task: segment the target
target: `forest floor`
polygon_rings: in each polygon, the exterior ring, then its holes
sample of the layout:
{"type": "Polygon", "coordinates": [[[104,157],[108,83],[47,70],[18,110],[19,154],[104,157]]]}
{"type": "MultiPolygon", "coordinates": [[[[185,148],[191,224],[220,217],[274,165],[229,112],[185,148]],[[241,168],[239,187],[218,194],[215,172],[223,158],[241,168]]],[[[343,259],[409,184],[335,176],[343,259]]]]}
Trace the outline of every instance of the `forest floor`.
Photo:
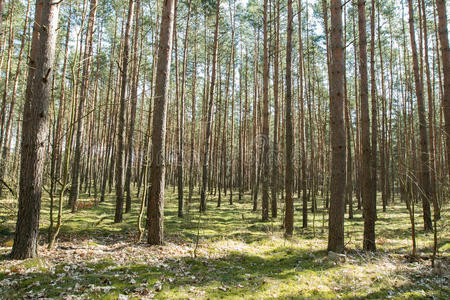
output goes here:
{"type": "MultiPolygon", "coordinates": [[[[260,222],[260,212],[252,212],[250,196],[246,194],[241,202],[228,205],[228,196],[223,199],[222,207],[216,208],[216,198],[209,196],[207,214],[200,216],[197,211],[198,205],[193,204],[184,218],[177,218],[176,193],[171,189],[166,192],[165,225],[166,242],[164,246],[149,246],[144,243],[136,243],[138,201],[133,202],[133,213],[124,215],[124,223],[113,224],[114,204],[113,195],[96,207],[86,208],[74,214],[65,208],[62,231],[54,249],[47,250],[45,241],[48,224],[48,200],[44,199],[41,215],[41,240],[38,258],[21,261],[9,260],[7,255],[11,249],[14,226],[14,215],[7,216],[8,210],[0,209],[0,299],[25,298],[107,299],[158,298],[163,299],[232,298],[259,299],[268,298],[325,299],[344,298],[402,299],[411,298],[450,299],[449,255],[450,251],[449,210],[443,210],[439,228],[440,268],[433,270],[429,258],[432,252],[433,234],[424,232],[419,206],[416,219],[418,253],[423,259],[413,260],[408,255],[411,249],[409,216],[403,203],[392,204],[384,214],[379,207],[376,228],[378,253],[366,253],[361,250],[363,223],[360,211],[356,211],[354,220],[346,220],[345,232],[346,256],[333,257],[326,252],[327,240],[327,221],[321,210],[321,200],[314,220],[310,212],[309,229],[302,229],[300,203],[296,200],[295,233],[291,240],[283,239],[282,216],[267,223],[260,222]]],[[[1,200],[2,204],[8,205],[7,200],[1,200]]],[[[83,195],[86,202],[91,199],[83,195]]]]}

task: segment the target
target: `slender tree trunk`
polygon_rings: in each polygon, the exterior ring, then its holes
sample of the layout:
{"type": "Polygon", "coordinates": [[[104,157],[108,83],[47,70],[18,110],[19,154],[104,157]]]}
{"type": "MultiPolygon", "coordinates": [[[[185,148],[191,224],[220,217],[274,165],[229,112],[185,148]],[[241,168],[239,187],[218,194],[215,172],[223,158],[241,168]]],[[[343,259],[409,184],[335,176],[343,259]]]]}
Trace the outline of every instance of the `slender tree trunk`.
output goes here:
{"type": "Polygon", "coordinates": [[[285,201],[286,205],[285,214],[285,234],[288,236],[292,236],[293,232],[294,222],[293,188],[293,180],[294,176],[293,165],[293,137],[292,114],[292,94],[291,87],[292,77],[291,79],[292,72],[291,68],[292,54],[292,41],[293,25],[292,27],[293,15],[292,0],[288,0],[287,33],[286,56],[286,116],[286,146],[285,144],[286,154],[285,179],[285,201]]]}
{"type": "Polygon", "coordinates": [[[409,24],[413,63],[413,67],[415,83],[415,87],[417,102],[417,107],[419,118],[420,148],[420,150],[419,184],[422,190],[421,194],[424,223],[424,227],[426,231],[432,231],[433,229],[431,218],[430,205],[429,201],[431,196],[430,189],[429,157],[428,147],[428,143],[425,112],[423,90],[423,83],[420,76],[416,42],[415,40],[414,17],[413,5],[412,0],[408,0],[409,16],[409,24]]]}
{"type": "Polygon", "coordinates": [[[184,186],[183,181],[183,174],[184,152],[184,117],[186,85],[187,61],[187,54],[189,43],[189,26],[190,22],[191,6],[192,0],[189,0],[187,16],[185,34],[184,41],[183,58],[182,85],[181,90],[179,123],[178,142],[179,149],[178,152],[178,164],[177,168],[178,186],[178,216],[183,218],[184,203],[184,199],[183,190],[184,186]]]}
{"type": "Polygon", "coordinates": [[[231,85],[232,83],[231,94],[231,120],[230,151],[230,160],[229,164],[230,168],[229,175],[230,175],[229,182],[230,195],[229,200],[229,204],[232,205],[233,203],[233,198],[234,176],[233,164],[234,158],[234,123],[235,93],[235,77],[236,79],[235,72],[235,49],[234,45],[235,33],[235,4],[234,0],[232,0],[233,2],[230,1],[229,6],[230,4],[230,9],[231,31],[231,44],[230,67],[230,74],[232,74],[232,80],[231,85]]]}
{"type": "MultiPolygon", "coordinates": [[[[299,171],[300,183],[302,191],[302,227],[307,228],[308,221],[307,218],[308,214],[307,207],[307,194],[306,171],[306,154],[305,131],[305,123],[304,100],[304,74],[303,70],[304,66],[303,43],[302,36],[302,20],[301,16],[302,12],[302,1],[300,0],[298,2],[299,11],[298,14],[298,20],[299,28],[298,26],[299,52],[299,89],[300,87],[299,96],[300,105],[299,112],[299,123],[300,145],[300,160],[301,166],[299,171]]],[[[299,195],[300,198],[300,192],[299,195]]]]}
{"type": "Polygon", "coordinates": [[[77,128],[75,144],[75,148],[72,171],[72,184],[70,190],[69,204],[72,208],[72,211],[76,211],[76,204],[79,194],[79,189],[81,158],[83,144],[82,140],[84,117],[84,107],[86,100],[88,97],[90,70],[91,59],[93,50],[93,34],[94,30],[97,6],[97,0],[90,0],[90,8],[87,32],[86,33],[86,42],[83,63],[83,73],[81,83],[81,92],[78,105],[77,122],[77,128]]]}
{"type": "Polygon", "coordinates": [[[200,212],[206,212],[206,191],[208,180],[208,167],[210,146],[211,130],[212,116],[212,112],[214,101],[214,92],[216,80],[216,75],[218,43],[219,26],[220,10],[220,0],[218,0],[216,4],[216,15],[213,52],[213,59],[212,64],[211,79],[207,111],[207,118],[205,136],[205,144],[203,156],[202,181],[201,191],[200,208],[200,212]]]}
{"type": "Polygon", "coordinates": [[[123,178],[124,160],[124,140],[125,120],[126,102],[128,83],[128,73],[129,51],[129,46],[130,34],[134,9],[134,0],[130,0],[129,3],[123,46],[121,75],[121,84],[120,103],[118,119],[117,138],[117,146],[115,170],[116,205],[114,223],[121,223],[123,218],[124,186],[123,178]]]}
{"type": "Polygon", "coordinates": [[[134,133],[136,117],[136,110],[138,94],[138,84],[140,65],[139,67],[138,50],[138,40],[140,28],[139,24],[140,18],[140,0],[136,0],[135,15],[134,39],[133,42],[133,62],[131,90],[131,96],[130,100],[131,108],[130,114],[128,135],[127,148],[127,157],[125,185],[126,199],[126,207],[125,212],[127,213],[131,212],[131,187],[133,158],[134,146],[134,133]]]}
{"type": "Polygon", "coordinates": [[[263,51],[263,64],[264,62],[263,71],[263,121],[261,141],[262,145],[262,208],[262,221],[268,221],[269,217],[269,197],[268,188],[269,171],[270,167],[269,162],[269,96],[269,65],[268,40],[269,36],[268,25],[268,0],[264,0],[264,28],[263,51]]]}
{"type": "MultiPolygon", "coordinates": [[[[273,68],[274,76],[273,80],[274,106],[274,122],[273,141],[272,174],[272,190],[271,209],[272,217],[275,218],[277,217],[277,203],[279,184],[279,179],[278,146],[279,132],[278,134],[279,112],[279,99],[278,90],[279,82],[278,78],[279,74],[279,42],[280,20],[280,2],[276,1],[275,15],[274,19],[275,34],[274,57],[274,70],[273,68]]],[[[291,11],[292,9],[292,3],[288,0],[288,14],[289,12],[289,5],[291,5],[291,11]]],[[[288,40],[289,38],[289,22],[288,24],[288,40]]],[[[288,158],[286,156],[286,164],[288,158]]],[[[286,218],[285,223],[288,221],[286,218]]],[[[286,71],[286,77],[288,74],[286,71]]],[[[286,176],[288,171],[286,170],[286,176]]],[[[293,174],[289,175],[293,177],[293,174]]],[[[292,194],[290,196],[292,199],[292,194]]],[[[286,212],[287,215],[287,209],[286,212]]]]}
{"type": "Polygon", "coordinates": [[[195,177],[193,173],[194,161],[197,158],[194,156],[195,148],[195,143],[196,121],[196,97],[197,65],[197,39],[195,39],[194,56],[194,67],[192,77],[193,75],[192,82],[192,104],[191,127],[191,142],[190,149],[189,172],[189,190],[188,203],[192,203],[192,198],[194,187],[194,179],[195,177]]]}
{"type": "Polygon", "coordinates": [[[254,65],[254,88],[253,111],[253,140],[252,151],[253,155],[252,160],[253,163],[252,168],[252,187],[253,207],[253,211],[256,212],[257,208],[258,181],[258,161],[257,144],[258,122],[258,116],[259,112],[257,102],[258,104],[258,68],[259,46],[259,35],[257,34],[255,28],[255,38],[256,44],[255,48],[254,65]]]}
{"type": "Polygon", "coordinates": [[[441,47],[441,58],[443,71],[444,81],[443,90],[442,107],[445,120],[445,130],[447,153],[447,167],[449,174],[449,182],[450,180],[450,49],[448,35],[447,13],[446,6],[446,0],[436,0],[436,3],[438,15],[438,22],[439,40],[441,47]]]}
{"type": "Polygon", "coordinates": [[[440,219],[440,210],[436,195],[436,172],[434,138],[434,95],[432,91],[432,87],[430,71],[428,52],[428,37],[427,22],[425,1],[421,0],[423,24],[423,28],[424,50],[425,56],[424,54],[426,73],[427,86],[428,108],[429,130],[429,141],[430,147],[429,151],[430,159],[429,163],[430,179],[430,196],[432,200],[434,211],[434,215],[435,219],[440,219]]]}
{"type": "Polygon", "coordinates": [[[385,89],[385,84],[384,65],[381,38],[382,33],[381,29],[380,14],[380,10],[379,8],[377,13],[378,19],[378,43],[380,63],[381,81],[381,88],[382,94],[381,98],[382,102],[381,107],[381,130],[380,153],[380,186],[382,194],[382,202],[383,212],[386,212],[387,206],[387,193],[386,182],[388,177],[387,175],[386,150],[387,146],[386,127],[386,115],[387,103],[385,89]]]}
{"type": "Polygon", "coordinates": [[[374,208],[375,220],[377,217],[376,209],[377,183],[377,142],[378,134],[377,111],[377,93],[376,89],[375,60],[375,20],[376,2],[375,0],[371,0],[371,21],[370,19],[371,34],[370,64],[371,88],[371,161],[370,159],[371,167],[370,166],[371,174],[371,195],[373,203],[374,208]]]}

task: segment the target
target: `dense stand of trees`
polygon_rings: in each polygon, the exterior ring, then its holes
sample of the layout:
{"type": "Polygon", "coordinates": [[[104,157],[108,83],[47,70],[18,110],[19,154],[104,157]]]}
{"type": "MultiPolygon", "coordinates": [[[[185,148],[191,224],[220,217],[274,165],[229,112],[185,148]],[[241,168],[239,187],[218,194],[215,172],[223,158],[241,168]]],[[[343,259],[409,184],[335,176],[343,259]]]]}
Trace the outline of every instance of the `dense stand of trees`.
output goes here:
{"type": "Polygon", "coordinates": [[[295,226],[309,227],[308,220],[322,213],[323,227],[328,213],[328,251],[344,252],[344,219],[361,212],[364,218],[363,249],[376,251],[377,204],[385,211],[399,197],[410,213],[413,251],[415,255],[416,214],[421,213],[425,231],[437,231],[441,208],[448,200],[450,181],[450,56],[447,7],[445,0],[371,1],[321,1],[235,0],[213,1],[200,0],[143,2],[139,0],[119,1],[85,0],[56,1],[0,0],[0,82],[1,90],[0,125],[0,198],[18,201],[17,223],[12,256],[19,259],[36,256],[42,197],[50,199],[49,247],[53,247],[62,223],[63,206],[67,205],[73,212],[99,202],[115,201],[114,222],[121,223],[124,214],[139,210],[138,230],[140,239],[147,228],[149,244],[162,244],[164,240],[164,190],[177,187],[178,217],[182,218],[198,205],[201,214],[214,209],[209,203],[217,196],[217,206],[232,205],[236,199],[252,203],[254,212],[260,210],[262,221],[280,219],[287,237],[294,235],[295,226]],[[295,206],[301,206],[301,214],[297,215],[295,206]],[[421,211],[415,209],[419,200],[421,211]]]}

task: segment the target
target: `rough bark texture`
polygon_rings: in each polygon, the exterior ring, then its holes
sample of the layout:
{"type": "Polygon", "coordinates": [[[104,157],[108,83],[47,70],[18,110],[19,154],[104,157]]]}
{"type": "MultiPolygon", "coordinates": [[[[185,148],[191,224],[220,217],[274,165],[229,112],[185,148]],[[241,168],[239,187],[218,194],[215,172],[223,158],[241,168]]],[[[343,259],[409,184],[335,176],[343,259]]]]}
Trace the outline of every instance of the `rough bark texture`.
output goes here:
{"type": "MultiPolygon", "coordinates": [[[[307,228],[308,221],[307,216],[308,216],[307,205],[307,196],[306,173],[306,154],[305,131],[305,118],[304,105],[303,76],[303,58],[304,60],[303,52],[302,29],[302,22],[301,15],[302,1],[300,0],[298,2],[299,11],[298,16],[298,28],[299,50],[299,67],[298,65],[299,73],[300,88],[299,95],[299,102],[300,107],[299,112],[299,123],[300,145],[300,157],[301,167],[299,171],[300,184],[302,191],[302,228],[307,228]]],[[[300,191],[299,196],[300,198],[300,191]]]]}
{"type": "MultiPolygon", "coordinates": [[[[37,256],[37,247],[41,201],[42,181],[45,151],[44,147],[48,132],[48,126],[47,122],[51,88],[52,82],[54,57],[57,34],[56,29],[59,17],[59,4],[51,4],[52,0],[44,0],[42,4],[42,14],[40,14],[41,8],[37,6],[35,23],[40,24],[39,33],[39,45],[32,42],[32,46],[38,47],[36,66],[33,77],[27,79],[32,80],[31,91],[27,91],[24,108],[22,128],[21,152],[21,171],[19,193],[19,205],[15,236],[11,256],[15,259],[23,259],[37,256]]],[[[35,25],[34,30],[39,30],[35,25]]]]}
{"type": "Polygon", "coordinates": [[[331,167],[331,192],[329,216],[329,226],[328,251],[343,252],[344,248],[344,214],[345,204],[346,156],[345,130],[344,123],[344,67],[345,69],[342,21],[342,8],[340,0],[331,0],[331,34],[330,39],[331,43],[330,84],[330,117],[331,139],[332,156],[331,167]]]}
{"type": "Polygon", "coordinates": [[[263,49],[263,110],[262,133],[260,140],[262,144],[262,177],[261,175],[262,183],[262,220],[266,222],[269,218],[269,191],[268,187],[269,183],[269,167],[270,169],[269,160],[269,102],[269,67],[268,44],[268,0],[264,0],[264,26],[263,49]]]}
{"type": "Polygon", "coordinates": [[[371,13],[370,26],[371,30],[370,65],[371,91],[371,159],[370,163],[371,185],[371,195],[372,199],[375,218],[377,218],[376,213],[377,178],[377,139],[378,135],[377,110],[377,99],[375,67],[375,13],[376,7],[375,0],[371,0],[371,13]]]}
{"type": "Polygon", "coordinates": [[[293,165],[293,136],[292,113],[292,90],[291,85],[292,77],[291,79],[292,72],[291,68],[292,52],[292,34],[293,30],[292,21],[293,17],[292,0],[288,0],[287,44],[286,45],[286,110],[285,114],[286,120],[286,160],[285,190],[286,194],[285,199],[286,206],[285,213],[285,232],[287,236],[292,236],[293,232],[294,222],[293,187],[293,180],[294,176],[293,165]]]}
{"type": "Polygon", "coordinates": [[[361,184],[362,189],[361,190],[363,205],[364,222],[363,249],[372,251],[376,249],[375,242],[375,203],[371,193],[371,154],[370,141],[369,116],[368,93],[367,51],[366,28],[366,17],[365,0],[358,0],[358,18],[359,40],[359,58],[360,92],[360,121],[359,123],[361,135],[361,160],[360,164],[361,184]]]}
{"type": "Polygon", "coordinates": [[[428,140],[426,126],[426,121],[423,91],[423,83],[420,76],[416,42],[415,37],[413,4],[412,0],[408,0],[409,14],[409,23],[411,46],[413,62],[413,67],[415,83],[415,88],[417,104],[417,108],[419,117],[420,149],[420,153],[419,157],[420,161],[419,170],[419,184],[421,187],[422,191],[420,195],[422,202],[424,225],[424,229],[427,231],[432,231],[433,229],[431,218],[430,203],[431,196],[430,187],[429,159],[428,146],[428,140]]]}
{"type": "Polygon", "coordinates": [[[170,78],[170,70],[172,46],[174,17],[174,0],[166,0],[163,5],[162,11],[158,59],[157,67],[155,93],[154,106],[154,113],[152,135],[152,155],[150,179],[150,196],[147,209],[148,221],[148,243],[152,245],[160,245],[164,242],[163,222],[164,210],[165,159],[164,144],[165,146],[166,125],[167,105],[168,101],[170,78]]]}
{"type": "MultiPolygon", "coordinates": [[[[278,63],[279,59],[279,41],[280,19],[280,2],[276,0],[275,34],[274,62],[274,85],[273,89],[274,97],[274,113],[273,150],[272,173],[272,194],[271,209],[272,217],[275,218],[277,217],[277,203],[279,184],[279,175],[278,150],[279,149],[278,142],[278,126],[280,117],[279,116],[279,103],[278,87],[279,83],[278,79],[279,71],[278,63]]],[[[291,49],[292,51],[292,44],[291,49]]],[[[287,71],[286,74],[287,77],[287,71]]]]}

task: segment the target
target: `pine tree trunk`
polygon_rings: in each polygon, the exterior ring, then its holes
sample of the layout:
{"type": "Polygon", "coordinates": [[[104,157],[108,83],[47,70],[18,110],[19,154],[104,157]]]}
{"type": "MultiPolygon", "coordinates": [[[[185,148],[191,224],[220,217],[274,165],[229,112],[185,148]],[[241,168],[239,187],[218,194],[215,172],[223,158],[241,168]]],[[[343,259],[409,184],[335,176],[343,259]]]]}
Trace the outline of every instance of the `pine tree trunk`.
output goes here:
{"type": "Polygon", "coordinates": [[[342,8],[340,0],[331,0],[331,34],[330,38],[331,44],[330,75],[330,117],[331,139],[332,154],[331,169],[331,192],[329,218],[329,227],[328,250],[336,252],[343,252],[344,248],[344,219],[345,197],[346,163],[346,150],[344,120],[344,67],[345,69],[342,23],[342,8]]]}
{"type": "Polygon", "coordinates": [[[285,234],[292,237],[294,225],[294,215],[293,192],[293,180],[294,176],[293,163],[293,136],[292,113],[292,89],[291,91],[292,73],[291,65],[292,57],[292,38],[293,28],[292,24],[293,20],[293,15],[292,0],[288,0],[287,32],[286,55],[286,113],[286,142],[285,146],[286,152],[285,181],[285,201],[286,205],[285,214],[285,234]]]}
{"type": "MultiPolygon", "coordinates": [[[[303,1],[299,0],[298,3],[299,10],[298,15],[298,29],[299,51],[299,67],[298,65],[299,73],[299,106],[300,104],[299,113],[299,124],[300,146],[300,152],[299,150],[300,159],[299,159],[301,166],[299,169],[299,174],[301,191],[302,195],[302,228],[307,228],[307,218],[308,214],[307,207],[307,195],[306,172],[306,154],[305,131],[305,123],[304,100],[304,74],[303,70],[304,66],[303,43],[302,38],[302,20],[301,16],[302,2],[303,1]]],[[[300,191],[299,193],[299,199],[300,197],[300,191]]]]}
{"type": "Polygon", "coordinates": [[[447,19],[446,0],[436,0],[436,3],[438,15],[438,22],[439,40],[441,47],[441,56],[444,80],[443,91],[443,95],[442,106],[443,112],[445,119],[445,129],[447,153],[447,167],[449,174],[449,182],[450,180],[450,49],[448,37],[448,28],[447,19]]]}
{"type": "Polygon", "coordinates": [[[191,10],[191,6],[192,0],[189,0],[187,15],[185,34],[184,38],[183,59],[182,84],[181,88],[180,109],[179,121],[178,144],[179,148],[178,153],[178,164],[177,168],[178,188],[178,216],[183,218],[184,203],[184,199],[183,190],[184,186],[183,179],[184,148],[184,118],[186,86],[187,60],[187,54],[189,43],[189,29],[191,10]]]}
{"type": "Polygon", "coordinates": [[[376,90],[375,59],[375,18],[376,4],[375,0],[371,0],[371,19],[370,23],[371,31],[371,38],[370,61],[371,91],[371,161],[370,159],[371,165],[370,169],[371,171],[371,195],[372,199],[375,218],[376,220],[377,216],[376,208],[377,184],[378,179],[377,176],[377,142],[378,134],[377,111],[377,94],[376,90]]]}
{"type": "Polygon", "coordinates": [[[431,195],[430,190],[429,156],[428,147],[428,142],[426,126],[425,112],[423,90],[423,83],[420,76],[416,42],[415,40],[414,17],[413,5],[412,0],[408,0],[409,16],[409,23],[411,46],[413,61],[413,67],[415,83],[415,89],[417,101],[417,107],[419,118],[420,148],[419,182],[422,190],[421,194],[424,223],[424,229],[428,232],[433,230],[431,219],[430,205],[429,200],[431,195]]]}
{"type": "MultiPolygon", "coordinates": [[[[279,97],[278,92],[279,82],[278,78],[279,74],[279,42],[280,20],[280,1],[277,0],[276,2],[274,22],[275,32],[274,59],[274,70],[273,68],[274,75],[273,79],[274,111],[273,151],[272,164],[272,178],[271,213],[273,218],[277,218],[277,203],[279,184],[279,178],[278,147],[278,143],[279,135],[278,131],[279,115],[279,97]]],[[[291,11],[292,9],[292,4],[290,0],[288,3],[288,14],[289,12],[289,5],[291,5],[291,11]]],[[[288,24],[288,32],[289,30],[289,22],[288,24]]],[[[287,71],[285,76],[288,76],[287,71]]],[[[290,196],[292,199],[292,194],[290,196]]]]}
{"type": "Polygon", "coordinates": [[[270,167],[269,162],[269,95],[269,56],[268,41],[269,37],[268,24],[269,20],[268,15],[268,0],[264,0],[264,22],[263,55],[263,113],[262,134],[260,137],[260,141],[262,144],[262,178],[262,221],[268,221],[269,217],[269,195],[268,190],[269,180],[269,171],[270,167]]]}
{"type": "Polygon", "coordinates": [[[131,191],[132,169],[133,162],[134,142],[134,135],[136,116],[136,110],[138,94],[138,84],[140,65],[139,67],[138,50],[138,41],[140,28],[139,24],[140,18],[140,0],[136,0],[135,15],[134,40],[133,38],[133,68],[131,74],[132,77],[130,101],[131,107],[129,122],[128,138],[127,145],[127,153],[126,174],[125,183],[126,201],[126,205],[125,212],[127,213],[131,212],[131,191]]]}
{"type": "Polygon", "coordinates": [[[259,36],[256,32],[256,27],[255,29],[255,41],[256,43],[254,59],[254,88],[253,111],[253,138],[252,151],[253,155],[252,160],[252,189],[253,207],[252,211],[256,212],[257,208],[258,181],[258,161],[257,144],[258,122],[258,116],[259,112],[257,103],[258,97],[258,68],[259,46],[259,36]]]}
{"type": "Polygon", "coordinates": [[[174,23],[174,9],[175,5],[174,0],[166,0],[163,5],[161,21],[157,69],[156,78],[154,106],[154,113],[152,135],[152,149],[151,153],[152,157],[150,176],[150,183],[151,185],[149,203],[147,208],[148,222],[148,243],[152,245],[161,245],[164,240],[163,224],[164,210],[165,167],[166,160],[164,147],[166,139],[166,126],[167,106],[169,94],[170,76],[170,71],[174,23]]]}
{"type": "Polygon", "coordinates": [[[191,143],[190,148],[189,171],[189,190],[188,201],[189,205],[192,201],[192,197],[194,188],[194,179],[195,177],[193,172],[194,164],[194,160],[197,158],[194,156],[195,148],[195,142],[196,136],[195,138],[196,126],[196,92],[197,70],[197,39],[195,39],[194,46],[195,44],[194,51],[194,63],[192,83],[192,104],[191,127],[191,143]]]}
{"type": "Polygon", "coordinates": [[[361,135],[361,152],[360,161],[361,187],[361,191],[363,206],[364,225],[363,248],[369,251],[376,251],[375,236],[375,222],[376,204],[372,196],[371,191],[372,178],[371,177],[371,159],[370,136],[369,123],[368,84],[367,57],[366,22],[366,15],[365,0],[358,0],[358,17],[359,39],[359,56],[360,94],[360,118],[359,123],[361,135]]]}
{"type": "Polygon", "coordinates": [[[114,223],[121,223],[123,218],[124,186],[123,176],[124,162],[124,140],[125,120],[126,102],[128,83],[128,73],[129,51],[129,45],[131,26],[134,10],[134,0],[130,0],[129,3],[123,46],[121,74],[121,83],[120,102],[118,119],[117,138],[117,147],[115,167],[115,178],[116,200],[115,214],[114,223]]]}
{"type": "Polygon", "coordinates": [[[35,66],[34,72],[30,72],[28,80],[32,80],[27,84],[27,88],[23,115],[21,165],[19,197],[19,205],[14,242],[11,255],[12,259],[23,259],[37,256],[37,248],[41,202],[44,153],[44,145],[48,130],[47,122],[53,73],[53,66],[57,35],[56,28],[58,24],[60,3],[55,4],[48,0],[36,4],[35,25],[33,35],[37,38],[39,32],[39,42],[35,39],[32,44],[31,60],[38,59],[30,62],[30,67],[35,66]]]}
{"type": "Polygon", "coordinates": [[[433,204],[435,220],[440,218],[440,210],[436,195],[436,172],[434,139],[434,95],[432,91],[432,87],[430,71],[428,52],[428,37],[427,22],[425,1],[421,0],[423,24],[423,30],[424,48],[425,56],[424,54],[426,72],[427,88],[428,105],[429,135],[429,143],[430,147],[429,152],[430,159],[429,163],[430,177],[430,196],[433,204]]]}
{"type": "Polygon", "coordinates": [[[200,212],[206,212],[206,190],[209,176],[208,169],[210,156],[209,151],[210,153],[211,124],[212,122],[212,112],[214,101],[214,92],[216,80],[216,71],[218,46],[218,42],[220,10],[220,0],[218,0],[216,4],[216,15],[215,26],[213,56],[211,78],[207,111],[205,133],[203,158],[202,177],[201,193],[200,206],[200,212]]]}

